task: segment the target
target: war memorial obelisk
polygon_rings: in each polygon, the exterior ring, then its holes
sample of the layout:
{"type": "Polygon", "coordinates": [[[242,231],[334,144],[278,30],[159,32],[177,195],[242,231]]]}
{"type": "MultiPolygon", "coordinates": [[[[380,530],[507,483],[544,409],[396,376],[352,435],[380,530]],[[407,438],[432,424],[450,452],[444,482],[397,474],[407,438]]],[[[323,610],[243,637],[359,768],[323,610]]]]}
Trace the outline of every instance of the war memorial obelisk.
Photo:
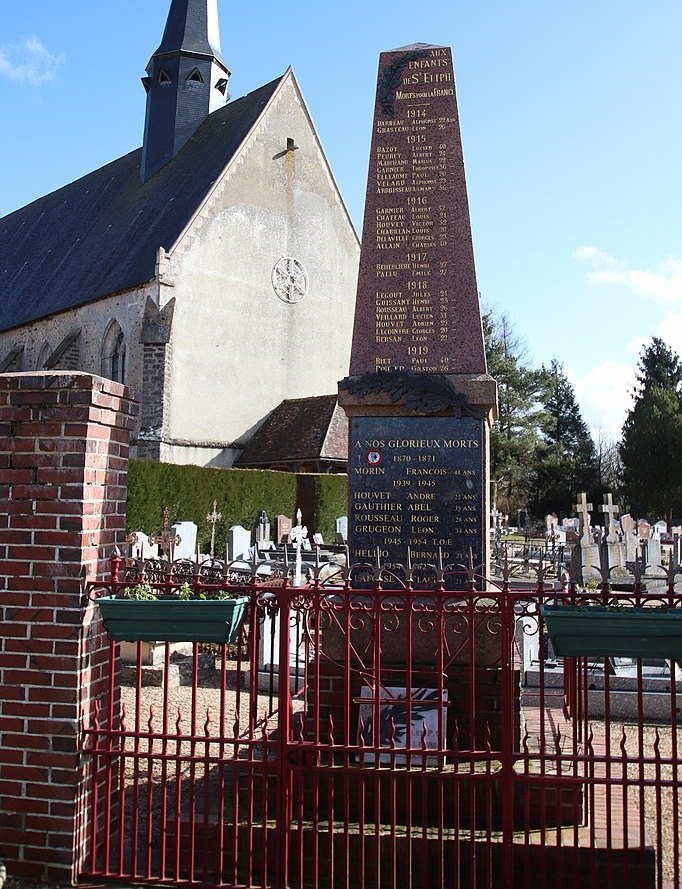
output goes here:
{"type": "MultiPolygon", "coordinates": [[[[406,564],[408,546],[413,563],[435,564],[441,554],[444,565],[469,565],[471,557],[480,577],[489,575],[488,497],[489,431],[496,414],[496,383],[487,373],[473,251],[451,50],[445,47],[417,44],[380,55],[350,370],[350,375],[339,383],[339,402],[349,418],[349,540],[351,563],[374,562],[378,550],[384,564],[406,564]]],[[[459,588],[464,581],[451,578],[448,588],[459,588]]]]}

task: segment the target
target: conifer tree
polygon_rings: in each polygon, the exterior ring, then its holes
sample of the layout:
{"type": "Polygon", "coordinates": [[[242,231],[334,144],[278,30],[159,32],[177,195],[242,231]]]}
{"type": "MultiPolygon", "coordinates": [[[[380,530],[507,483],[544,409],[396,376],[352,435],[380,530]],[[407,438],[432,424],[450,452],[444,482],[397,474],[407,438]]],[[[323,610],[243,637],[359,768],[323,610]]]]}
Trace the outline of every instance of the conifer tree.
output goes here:
{"type": "Polygon", "coordinates": [[[655,519],[664,516],[669,519],[682,514],[682,461],[680,457],[680,444],[682,440],[682,405],[680,393],[682,382],[682,366],[678,355],[659,338],[653,338],[640,357],[634,393],[634,403],[625,420],[620,448],[623,488],[628,507],[634,514],[655,519]]]}
{"type": "Polygon", "coordinates": [[[535,452],[535,464],[530,505],[532,514],[539,517],[549,512],[554,512],[561,516],[570,514],[577,492],[597,493],[598,483],[598,462],[594,443],[588,428],[582,417],[573,386],[558,361],[554,358],[549,367],[542,366],[543,393],[542,400],[544,410],[541,423],[541,437],[535,452]]]}
{"type": "Polygon", "coordinates": [[[498,383],[498,419],[491,430],[491,456],[492,502],[502,512],[514,517],[517,509],[526,507],[535,450],[538,440],[538,426],[539,414],[538,398],[541,388],[541,377],[537,371],[527,366],[523,347],[516,336],[507,315],[495,316],[491,310],[483,315],[483,323],[488,371],[498,383]]]}

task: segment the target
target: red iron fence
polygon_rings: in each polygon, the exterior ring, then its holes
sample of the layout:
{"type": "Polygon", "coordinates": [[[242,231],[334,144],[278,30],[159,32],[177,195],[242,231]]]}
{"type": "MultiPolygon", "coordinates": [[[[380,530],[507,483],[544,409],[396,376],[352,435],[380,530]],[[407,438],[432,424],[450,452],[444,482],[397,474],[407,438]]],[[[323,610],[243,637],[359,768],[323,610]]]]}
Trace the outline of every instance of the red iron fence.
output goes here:
{"type": "MultiPolygon", "coordinates": [[[[81,875],[83,880],[235,887],[655,887],[680,886],[679,697],[682,693],[673,643],[660,641],[642,655],[607,654],[606,642],[595,643],[601,654],[560,654],[565,641],[547,629],[552,607],[608,605],[607,616],[639,611],[677,616],[682,600],[670,585],[654,595],[637,585],[629,592],[526,588],[488,582],[480,592],[470,576],[466,592],[447,591],[447,570],[407,571],[402,580],[380,568],[346,572],[296,588],[255,568],[244,578],[218,566],[120,564],[112,560],[112,579],[95,593],[117,593],[133,581],[146,580],[171,595],[185,582],[196,592],[226,591],[249,598],[236,641],[227,645],[195,642],[180,660],[169,642],[152,647],[160,657],[158,666],[147,667],[151,646],[141,641],[131,646],[133,685],[122,684],[120,644],[111,642],[109,690],[83,740],[94,810],[81,875]]],[[[608,619],[600,632],[609,637],[608,619]]]]}

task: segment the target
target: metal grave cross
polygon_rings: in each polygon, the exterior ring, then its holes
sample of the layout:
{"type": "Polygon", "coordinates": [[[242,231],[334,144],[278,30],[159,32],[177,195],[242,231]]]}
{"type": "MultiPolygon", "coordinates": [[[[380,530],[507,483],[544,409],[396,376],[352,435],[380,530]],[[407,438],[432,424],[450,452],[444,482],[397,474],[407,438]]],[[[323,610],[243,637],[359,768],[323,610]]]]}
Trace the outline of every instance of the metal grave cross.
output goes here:
{"type": "Polygon", "coordinates": [[[579,535],[581,543],[588,543],[587,535],[589,534],[590,524],[590,517],[589,512],[593,509],[593,505],[587,502],[587,494],[583,492],[578,495],[578,503],[573,508],[578,513],[580,525],[580,533],[579,535]]]}
{"type": "Polygon", "coordinates": [[[214,558],[216,523],[222,519],[222,514],[217,511],[217,501],[214,499],[212,512],[206,515],[206,520],[212,525],[211,532],[210,555],[212,561],[214,558]]]}
{"type": "Polygon", "coordinates": [[[613,503],[612,493],[608,493],[603,496],[604,503],[599,508],[601,512],[605,514],[606,518],[607,534],[606,543],[617,543],[619,539],[617,531],[615,519],[619,511],[619,506],[613,503]]]}
{"type": "Polygon", "coordinates": [[[167,555],[172,561],[173,552],[173,548],[181,543],[181,539],[180,535],[172,535],[170,527],[170,510],[166,506],[163,511],[163,520],[162,533],[150,536],[149,540],[152,545],[158,545],[162,555],[167,555]]]}

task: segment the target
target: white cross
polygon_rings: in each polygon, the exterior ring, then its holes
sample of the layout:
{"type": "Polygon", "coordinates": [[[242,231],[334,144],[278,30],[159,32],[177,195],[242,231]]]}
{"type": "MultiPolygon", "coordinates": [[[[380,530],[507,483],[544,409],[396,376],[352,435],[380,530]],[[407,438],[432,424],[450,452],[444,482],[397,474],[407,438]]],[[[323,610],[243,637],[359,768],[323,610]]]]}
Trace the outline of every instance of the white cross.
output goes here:
{"type": "Polygon", "coordinates": [[[587,538],[590,526],[590,518],[589,513],[593,508],[592,504],[587,502],[587,496],[585,492],[578,494],[578,504],[574,505],[574,509],[578,514],[580,522],[580,541],[586,543],[590,542],[587,538]]]}
{"type": "Polygon", "coordinates": [[[307,527],[301,525],[302,513],[298,508],[296,515],[297,525],[293,527],[290,533],[290,539],[294,542],[296,550],[296,557],[294,581],[294,586],[302,586],[302,567],[301,550],[302,540],[307,538],[308,532],[307,527]]]}
{"type": "Polygon", "coordinates": [[[599,507],[600,511],[607,516],[607,537],[606,539],[608,543],[617,543],[619,539],[616,528],[615,518],[619,511],[619,506],[613,503],[612,493],[608,493],[604,495],[604,503],[599,507]]]}

